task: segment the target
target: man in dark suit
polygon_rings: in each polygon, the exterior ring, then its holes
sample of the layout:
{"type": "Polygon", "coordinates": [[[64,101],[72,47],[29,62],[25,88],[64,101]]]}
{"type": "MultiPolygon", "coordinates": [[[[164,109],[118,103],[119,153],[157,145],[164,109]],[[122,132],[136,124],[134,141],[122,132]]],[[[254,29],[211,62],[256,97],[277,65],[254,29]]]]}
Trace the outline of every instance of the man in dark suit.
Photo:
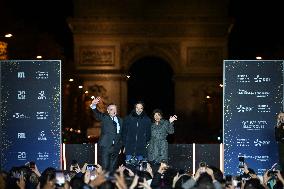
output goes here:
{"type": "Polygon", "coordinates": [[[100,148],[101,162],[101,164],[102,168],[106,170],[111,172],[115,170],[119,153],[122,146],[121,134],[122,128],[122,120],[121,118],[117,116],[117,108],[115,104],[109,104],[107,107],[107,114],[101,112],[97,109],[97,105],[100,101],[100,97],[95,97],[97,98],[94,98],[91,105],[90,106],[92,109],[96,118],[100,121],[101,121],[101,133],[100,138],[98,143],[100,148]]]}

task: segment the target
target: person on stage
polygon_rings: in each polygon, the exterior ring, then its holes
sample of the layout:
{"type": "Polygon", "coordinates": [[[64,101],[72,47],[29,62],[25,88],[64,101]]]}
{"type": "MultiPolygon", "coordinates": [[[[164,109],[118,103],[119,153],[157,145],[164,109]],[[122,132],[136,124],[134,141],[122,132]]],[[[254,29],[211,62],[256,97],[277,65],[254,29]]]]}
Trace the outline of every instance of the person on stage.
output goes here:
{"type": "Polygon", "coordinates": [[[280,112],[277,117],[277,124],[275,128],[275,136],[276,140],[278,143],[279,157],[279,161],[282,171],[284,170],[284,112],[280,112]]]}
{"type": "Polygon", "coordinates": [[[173,125],[175,120],[177,120],[177,116],[176,115],[170,116],[169,121],[164,119],[163,120],[162,111],[156,108],[153,112],[153,122],[151,128],[151,139],[149,143],[148,150],[148,160],[153,162],[156,163],[164,162],[168,162],[168,143],[166,137],[167,139],[168,134],[172,134],[174,133],[174,129],[173,125]]]}
{"type": "Polygon", "coordinates": [[[123,142],[125,147],[126,163],[128,163],[132,161],[136,163],[142,160],[145,160],[147,155],[146,147],[147,143],[150,139],[151,129],[151,121],[150,119],[143,110],[144,110],[144,104],[141,102],[139,102],[134,105],[135,109],[124,119],[123,132],[123,142]]]}
{"type": "Polygon", "coordinates": [[[115,170],[117,167],[117,162],[119,153],[122,146],[122,119],[118,116],[117,115],[117,106],[114,104],[109,104],[107,107],[107,113],[104,113],[100,112],[97,108],[97,104],[100,102],[101,98],[99,97],[95,97],[97,98],[94,98],[90,106],[94,112],[94,116],[100,121],[101,121],[101,132],[98,144],[99,144],[100,149],[101,161],[101,165],[103,169],[111,172],[115,170]]]}

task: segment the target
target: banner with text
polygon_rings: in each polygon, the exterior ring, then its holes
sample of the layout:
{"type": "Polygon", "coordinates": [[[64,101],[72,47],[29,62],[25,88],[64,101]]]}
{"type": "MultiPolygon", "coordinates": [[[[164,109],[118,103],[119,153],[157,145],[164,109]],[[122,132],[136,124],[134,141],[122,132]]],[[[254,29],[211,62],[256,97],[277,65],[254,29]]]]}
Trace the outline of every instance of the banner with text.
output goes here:
{"type": "Polygon", "coordinates": [[[224,60],[224,73],[223,77],[224,87],[224,109],[223,118],[224,122],[223,127],[224,149],[224,170],[226,174],[236,175],[240,173],[239,162],[239,157],[244,157],[244,161],[250,168],[254,169],[257,174],[261,175],[274,164],[278,162],[278,151],[277,144],[275,140],[274,128],[276,125],[276,118],[278,113],[283,110],[283,61],[277,60],[266,61],[240,60],[224,60]]]}
{"type": "Polygon", "coordinates": [[[0,61],[0,66],[1,92],[0,94],[1,100],[1,165],[2,169],[7,170],[14,166],[21,166],[30,161],[34,161],[41,172],[48,167],[61,168],[61,61],[57,60],[48,61],[18,60],[10,61],[0,61]]]}

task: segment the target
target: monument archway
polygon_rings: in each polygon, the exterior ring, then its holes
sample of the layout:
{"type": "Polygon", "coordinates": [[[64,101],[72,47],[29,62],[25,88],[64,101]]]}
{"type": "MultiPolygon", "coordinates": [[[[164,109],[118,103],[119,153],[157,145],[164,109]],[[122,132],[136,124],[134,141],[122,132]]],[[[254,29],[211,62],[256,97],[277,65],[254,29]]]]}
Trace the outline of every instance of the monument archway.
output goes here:
{"type": "MultiPolygon", "coordinates": [[[[179,120],[175,123],[176,133],[178,139],[177,143],[205,142],[212,141],[209,137],[213,137],[204,131],[217,131],[221,129],[221,119],[216,120],[215,109],[221,98],[222,90],[220,86],[222,82],[222,62],[227,56],[227,45],[228,29],[230,25],[228,18],[226,0],[214,1],[207,0],[203,1],[195,0],[185,2],[180,0],[175,1],[151,2],[140,0],[121,4],[119,1],[112,1],[113,6],[98,0],[89,0],[85,1],[74,0],[74,17],[69,20],[69,25],[73,33],[74,41],[74,63],[77,74],[83,82],[83,89],[89,91],[88,95],[103,95],[104,105],[112,102],[118,105],[119,114],[123,117],[128,113],[132,102],[128,100],[132,95],[128,85],[133,77],[127,78],[128,73],[137,66],[145,65],[139,62],[150,57],[158,58],[161,63],[156,66],[168,66],[172,70],[174,106],[173,111],[179,116],[179,120]]],[[[99,127],[94,126],[94,135],[99,136],[99,127]]],[[[164,100],[165,105],[172,104],[164,100]]],[[[145,102],[149,105],[153,102],[145,102]]]]}
{"type": "Polygon", "coordinates": [[[153,56],[147,56],[139,59],[134,62],[133,63],[128,70],[129,78],[127,82],[127,97],[128,113],[133,109],[133,105],[138,101],[143,101],[146,105],[145,109],[149,116],[155,108],[161,109],[166,117],[174,113],[174,90],[173,71],[171,67],[168,62],[161,58],[153,56]]]}

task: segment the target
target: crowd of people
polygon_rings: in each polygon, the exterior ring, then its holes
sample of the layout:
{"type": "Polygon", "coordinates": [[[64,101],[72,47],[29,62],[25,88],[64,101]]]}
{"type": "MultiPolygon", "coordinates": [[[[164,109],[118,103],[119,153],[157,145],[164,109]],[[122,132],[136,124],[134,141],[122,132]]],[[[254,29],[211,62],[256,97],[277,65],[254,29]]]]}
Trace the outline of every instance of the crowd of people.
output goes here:
{"type": "Polygon", "coordinates": [[[134,189],[138,188],[151,189],[232,189],[283,189],[284,185],[283,173],[278,170],[267,170],[262,177],[257,176],[253,169],[249,168],[245,163],[239,175],[225,175],[218,168],[201,163],[195,174],[181,170],[177,170],[167,164],[162,162],[158,164],[147,162],[145,165],[142,163],[134,169],[130,168],[126,165],[121,165],[113,172],[108,172],[102,168],[99,164],[89,164],[85,163],[82,168],[77,164],[70,166],[70,170],[66,171],[60,171],[50,167],[46,169],[41,173],[38,170],[35,164],[32,168],[30,163],[20,167],[14,167],[8,172],[0,171],[0,189],[57,189],[91,189],[95,188],[110,189],[134,189]]]}

